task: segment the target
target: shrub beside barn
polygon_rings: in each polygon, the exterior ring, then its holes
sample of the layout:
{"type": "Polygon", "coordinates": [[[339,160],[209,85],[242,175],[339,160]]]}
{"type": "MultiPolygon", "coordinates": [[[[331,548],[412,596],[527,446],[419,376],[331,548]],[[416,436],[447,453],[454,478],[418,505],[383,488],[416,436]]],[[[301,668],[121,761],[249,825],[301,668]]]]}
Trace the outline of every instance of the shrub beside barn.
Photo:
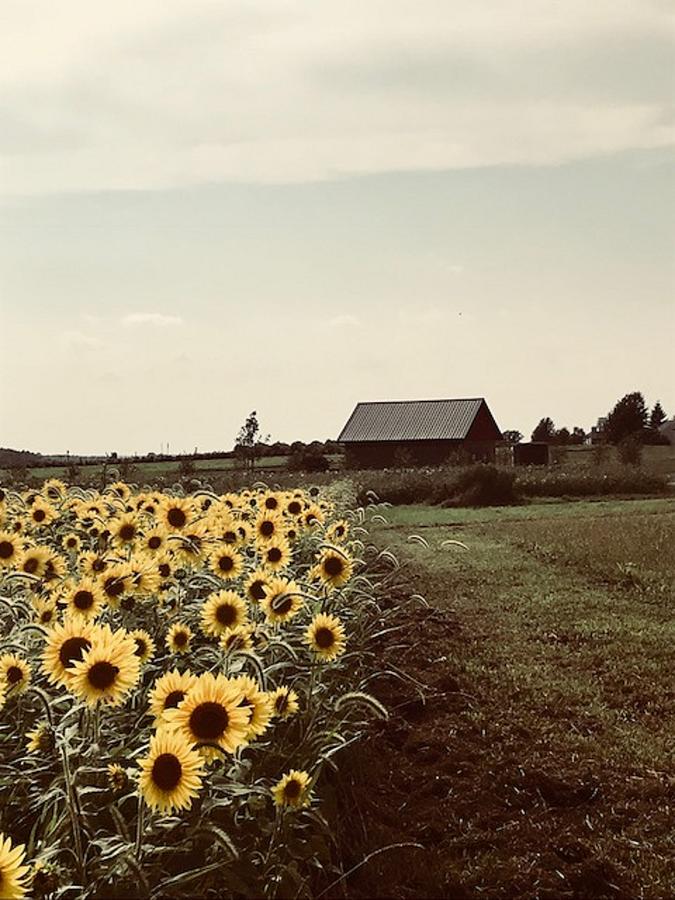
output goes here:
{"type": "Polygon", "coordinates": [[[400,465],[441,465],[454,458],[467,460],[493,462],[495,458],[495,447],[501,440],[501,432],[484,398],[467,399],[361,402],[357,404],[338,439],[344,448],[346,465],[355,468],[382,468],[400,465]]]}

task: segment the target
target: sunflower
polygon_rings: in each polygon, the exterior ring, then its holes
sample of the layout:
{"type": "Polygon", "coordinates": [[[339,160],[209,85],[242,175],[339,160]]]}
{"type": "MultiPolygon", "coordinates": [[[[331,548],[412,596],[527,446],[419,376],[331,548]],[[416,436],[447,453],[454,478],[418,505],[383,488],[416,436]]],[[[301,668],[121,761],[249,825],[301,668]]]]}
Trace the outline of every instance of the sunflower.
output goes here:
{"type": "Polygon", "coordinates": [[[245,585],[246,595],[249,600],[255,604],[261,603],[265,599],[267,587],[272,579],[269,572],[265,570],[259,569],[251,573],[248,578],[245,585]]]}
{"type": "Polygon", "coordinates": [[[140,532],[139,520],[137,515],[127,513],[113,520],[109,525],[110,536],[113,544],[122,549],[134,546],[135,543],[139,536],[140,532]]]}
{"type": "Polygon", "coordinates": [[[103,593],[109,605],[113,608],[117,608],[124,594],[130,592],[132,587],[132,572],[128,564],[117,563],[107,567],[99,577],[99,583],[103,593]]]}
{"type": "Polygon", "coordinates": [[[58,502],[64,499],[67,493],[67,487],[60,479],[53,478],[46,481],[43,485],[42,492],[47,499],[52,502],[58,502]]]}
{"type": "Polygon", "coordinates": [[[299,517],[303,513],[304,505],[300,497],[294,496],[288,501],[286,508],[286,512],[291,516],[295,518],[299,517]]]}
{"type": "Polygon", "coordinates": [[[48,525],[57,517],[57,512],[51,504],[40,498],[33,503],[30,509],[28,517],[32,527],[36,528],[48,525]]]}
{"type": "MultiPolygon", "coordinates": [[[[164,711],[164,719],[169,727],[181,731],[191,744],[209,744],[214,745],[231,754],[245,742],[249,729],[250,712],[240,705],[243,697],[241,688],[222,675],[215,676],[209,672],[201,675],[177,708],[164,711]]],[[[217,751],[212,747],[201,747],[202,752],[207,759],[215,758],[217,751]]]]}
{"type": "Polygon", "coordinates": [[[135,653],[142,664],[146,663],[154,654],[156,649],[155,643],[147,631],[142,629],[138,629],[133,631],[129,632],[129,637],[133,639],[136,646],[135,653]]]}
{"type": "Polygon", "coordinates": [[[329,543],[342,542],[347,539],[349,532],[349,523],[343,519],[332,524],[326,531],[325,535],[326,539],[329,543]]]}
{"type": "Polygon", "coordinates": [[[181,563],[188,566],[197,566],[208,551],[210,540],[207,524],[203,521],[189,523],[178,533],[171,536],[174,552],[181,563]]]}
{"type": "Polygon", "coordinates": [[[253,630],[251,626],[247,625],[240,625],[230,629],[226,629],[221,635],[220,642],[221,647],[225,653],[252,649],[254,645],[252,636],[253,630]]]}
{"type": "Polygon", "coordinates": [[[323,510],[316,504],[310,504],[305,510],[302,515],[302,520],[306,527],[310,527],[323,524],[325,520],[325,516],[323,510]]]}
{"type": "Polygon", "coordinates": [[[155,561],[152,557],[148,558],[141,556],[136,556],[129,561],[130,573],[130,588],[133,593],[140,597],[149,597],[155,594],[159,588],[161,578],[156,566],[155,561]]]}
{"type": "Polygon", "coordinates": [[[57,684],[67,684],[73,673],[73,667],[75,663],[82,660],[84,653],[90,649],[92,642],[94,626],[79,618],[70,618],[61,623],[56,623],[47,636],[42,658],[42,668],[50,682],[57,684]]]}
{"type": "Polygon", "coordinates": [[[4,834],[0,833],[0,899],[5,900],[18,900],[26,895],[27,889],[25,883],[30,867],[22,865],[25,858],[25,845],[12,846],[11,838],[5,838],[4,834]]]}
{"type": "Polygon", "coordinates": [[[129,780],[127,773],[123,766],[117,763],[109,763],[107,766],[107,776],[108,784],[111,790],[116,793],[120,793],[128,786],[129,780]]]}
{"type": "Polygon", "coordinates": [[[176,668],[166,673],[156,680],[154,685],[148,696],[150,707],[149,711],[155,718],[156,727],[163,718],[165,710],[176,708],[185,697],[187,693],[197,682],[197,677],[188,670],[181,674],[176,668]]]}
{"type": "Polygon", "coordinates": [[[302,607],[303,600],[299,593],[298,587],[294,581],[287,581],[276,578],[270,581],[266,588],[266,595],[261,604],[268,622],[277,623],[287,621],[296,615],[302,607]]]}
{"type": "Polygon", "coordinates": [[[47,599],[36,598],[33,602],[37,622],[41,625],[48,628],[52,627],[58,620],[58,613],[55,601],[47,599]]]}
{"type": "Polygon", "coordinates": [[[240,705],[250,711],[249,729],[246,739],[250,740],[261,735],[266,731],[272,714],[272,704],[269,694],[261,690],[255,680],[244,674],[232,680],[234,684],[242,690],[243,698],[240,705]]]}
{"type": "Polygon", "coordinates": [[[141,771],[139,782],[139,790],[146,803],[153,809],[157,809],[164,813],[190,807],[193,799],[198,795],[202,782],[201,776],[204,764],[203,757],[191,747],[186,737],[180,732],[161,730],[151,738],[148,756],[138,761],[141,771]]]}
{"type": "Polygon", "coordinates": [[[344,627],[337,617],[324,614],[318,614],[313,619],[305,634],[305,641],[321,661],[331,661],[344,652],[346,641],[344,627]]]}
{"type": "Polygon", "coordinates": [[[93,621],[101,611],[105,603],[105,597],[99,581],[89,577],[85,577],[76,582],[69,584],[60,597],[60,602],[66,606],[66,615],[93,621]]]}
{"type": "Polygon", "coordinates": [[[109,566],[109,562],[100,554],[93,551],[87,551],[79,555],[78,561],[79,567],[83,574],[94,577],[101,575],[109,566]]]}
{"type": "Polygon", "coordinates": [[[58,554],[50,550],[45,561],[45,566],[43,576],[43,580],[48,583],[63,579],[67,570],[67,562],[58,554]]]}
{"type": "Polygon", "coordinates": [[[177,567],[173,558],[170,554],[165,553],[156,557],[154,563],[155,570],[162,582],[169,582],[173,580],[175,571],[177,567]]]}
{"type": "Polygon", "coordinates": [[[7,567],[17,567],[21,560],[22,556],[22,540],[18,534],[5,531],[0,531],[0,569],[7,567]]]}
{"type": "Polygon", "coordinates": [[[224,580],[232,580],[237,578],[241,574],[244,564],[241,554],[229,546],[225,546],[211,552],[208,563],[212,571],[219,577],[224,580]]]}
{"type": "Polygon", "coordinates": [[[297,712],[299,708],[298,695],[294,690],[286,686],[281,686],[271,692],[270,697],[272,704],[272,716],[278,716],[283,719],[289,718],[297,712]]]}
{"type": "Polygon", "coordinates": [[[117,500],[121,500],[125,501],[131,496],[131,488],[124,481],[118,481],[108,486],[105,493],[111,494],[117,500]]]}
{"type": "Polygon", "coordinates": [[[160,523],[173,532],[181,531],[189,524],[193,517],[194,513],[194,506],[192,500],[187,498],[173,497],[165,497],[162,502],[157,512],[157,517],[160,523]]]}
{"type": "Polygon", "coordinates": [[[56,744],[54,731],[47,721],[42,721],[31,731],[26,733],[26,747],[29,752],[38,752],[44,754],[50,753],[54,749],[56,744]]]}
{"type": "Polygon", "coordinates": [[[292,770],[283,776],[277,784],[273,787],[272,792],[275,804],[280,807],[291,807],[298,808],[309,804],[309,792],[308,787],[311,780],[310,776],[307,772],[299,770],[292,770]]]}
{"type": "Polygon", "coordinates": [[[18,570],[41,579],[45,572],[47,563],[50,557],[50,552],[48,548],[40,546],[31,546],[24,551],[19,564],[18,570]]]}
{"type": "Polygon", "coordinates": [[[193,633],[189,626],[183,623],[174,623],[170,628],[167,634],[166,641],[166,646],[171,652],[180,653],[184,653],[188,652],[190,648],[190,644],[193,633]]]}
{"type": "Polygon", "coordinates": [[[239,595],[232,591],[221,591],[211,595],[202,606],[201,623],[202,630],[206,635],[219,636],[228,630],[247,623],[248,615],[246,603],[239,595]]]}
{"type": "Polygon", "coordinates": [[[3,654],[0,658],[0,679],[6,686],[6,691],[7,695],[16,695],[22,693],[26,690],[31,679],[31,668],[27,661],[18,656],[11,654],[3,654]]]}
{"type": "Polygon", "coordinates": [[[162,527],[158,526],[146,532],[140,537],[140,547],[146,553],[154,555],[165,552],[167,548],[167,530],[162,527]]]}
{"type": "Polygon", "coordinates": [[[353,570],[353,565],[351,559],[345,554],[339,551],[328,548],[323,551],[320,557],[318,565],[318,573],[320,578],[325,585],[332,588],[342,587],[351,577],[353,570]]]}
{"type": "Polygon", "coordinates": [[[272,571],[277,571],[286,567],[290,561],[291,557],[291,549],[287,539],[277,538],[274,540],[259,546],[259,556],[263,567],[272,571]]]}
{"type": "Polygon", "coordinates": [[[278,492],[268,491],[262,496],[260,504],[261,508],[268,512],[274,512],[281,509],[281,497],[278,492]]]}
{"type": "Polygon", "coordinates": [[[74,664],[71,678],[68,683],[68,688],[90,706],[94,706],[100,701],[113,706],[120,705],[139,679],[140,660],[136,653],[136,642],[123,630],[112,632],[100,629],[95,635],[91,648],[84,653],[82,660],[74,664]]]}
{"type": "Polygon", "coordinates": [[[76,533],[70,532],[63,537],[61,541],[62,547],[67,551],[73,553],[77,553],[81,546],[81,539],[76,533]]]}
{"type": "Polygon", "coordinates": [[[267,512],[261,513],[256,520],[255,525],[255,536],[257,544],[263,544],[284,535],[284,523],[279,513],[267,512]]]}

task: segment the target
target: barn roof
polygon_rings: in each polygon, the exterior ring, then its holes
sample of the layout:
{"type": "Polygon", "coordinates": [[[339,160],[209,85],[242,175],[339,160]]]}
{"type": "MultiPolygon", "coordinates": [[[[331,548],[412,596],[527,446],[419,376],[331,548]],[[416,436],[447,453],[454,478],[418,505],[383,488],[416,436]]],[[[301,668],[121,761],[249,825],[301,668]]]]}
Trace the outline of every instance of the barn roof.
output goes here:
{"type": "Polygon", "coordinates": [[[433,440],[460,440],[465,439],[481,407],[485,402],[483,398],[466,399],[363,402],[357,405],[338,438],[339,442],[433,440]]]}

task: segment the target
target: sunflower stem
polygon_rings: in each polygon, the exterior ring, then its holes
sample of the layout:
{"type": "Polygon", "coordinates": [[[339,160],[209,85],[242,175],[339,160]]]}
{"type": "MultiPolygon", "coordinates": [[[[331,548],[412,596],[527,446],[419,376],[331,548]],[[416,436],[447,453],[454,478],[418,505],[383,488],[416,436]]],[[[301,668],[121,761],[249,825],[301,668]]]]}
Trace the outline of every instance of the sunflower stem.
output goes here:
{"type": "Polygon", "coordinates": [[[145,809],[143,800],[139,791],[138,798],[138,812],[136,826],[135,856],[140,863],[142,851],[142,843],[144,828],[144,815],[145,809]]]}
{"type": "Polygon", "coordinates": [[[62,765],[66,787],[67,800],[76,855],[78,863],[79,874],[82,884],[86,884],[85,875],[85,866],[78,810],[78,804],[75,786],[74,787],[68,756],[68,752],[65,743],[61,743],[60,750],[62,765]]]}

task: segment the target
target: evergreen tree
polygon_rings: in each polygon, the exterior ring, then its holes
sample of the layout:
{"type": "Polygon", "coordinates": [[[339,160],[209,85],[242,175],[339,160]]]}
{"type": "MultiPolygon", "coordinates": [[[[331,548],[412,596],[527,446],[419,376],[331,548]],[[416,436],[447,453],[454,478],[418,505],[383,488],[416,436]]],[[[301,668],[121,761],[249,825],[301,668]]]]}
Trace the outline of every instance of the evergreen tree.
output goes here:
{"type": "Polygon", "coordinates": [[[534,442],[540,442],[553,443],[555,434],[555,426],[551,418],[547,417],[542,418],[532,433],[531,440],[534,442]]]}
{"type": "Polygon", "coordinates": [[[659,428],[667,418],[666,414],[658,400],[657,400],[650,414],[649,427],[654,431],[658,431],[659,428]]]}

